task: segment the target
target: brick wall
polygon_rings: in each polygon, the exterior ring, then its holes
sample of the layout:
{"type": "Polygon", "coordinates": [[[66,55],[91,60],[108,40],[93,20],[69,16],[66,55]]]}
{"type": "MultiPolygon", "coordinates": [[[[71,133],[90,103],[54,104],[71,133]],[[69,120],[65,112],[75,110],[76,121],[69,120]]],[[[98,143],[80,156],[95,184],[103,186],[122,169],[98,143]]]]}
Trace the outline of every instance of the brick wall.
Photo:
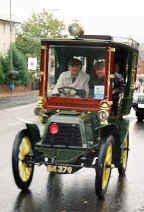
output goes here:
{"type": "MultiPolygon", "coordinates": [[[[32,90],[31,85],[27,87],[21,86],[15,86],[15,88],[14,92],[24,92],[31,91],[32,90]]],[[[0,85],[0,93],[5,92],[9,92],[10,90],[8,85],[0,85]]]]}

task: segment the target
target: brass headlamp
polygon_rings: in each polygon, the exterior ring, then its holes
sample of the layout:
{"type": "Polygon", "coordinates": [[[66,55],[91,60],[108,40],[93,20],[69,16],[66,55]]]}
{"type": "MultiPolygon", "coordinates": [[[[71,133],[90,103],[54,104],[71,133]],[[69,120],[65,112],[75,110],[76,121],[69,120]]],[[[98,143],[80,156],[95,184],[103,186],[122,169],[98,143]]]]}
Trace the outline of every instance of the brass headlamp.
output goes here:
{"type": "Polygon", "coordinates": [[[98,113],[98,117],[101,124],[104,125],[108,124],[109,111],[108,110],[108,104],[107,103],[103,103],[100,108],[100,111],[98,113]]]}
{"type": "Polygon", "coordinates": [[[70,34],[71,35],[77,38],[78,37],[81,35],[85,34],[84,33],[83,27],[81,26],[77,23],[72,23],[74,24],[69,25],[68,29],[70,34]]]}

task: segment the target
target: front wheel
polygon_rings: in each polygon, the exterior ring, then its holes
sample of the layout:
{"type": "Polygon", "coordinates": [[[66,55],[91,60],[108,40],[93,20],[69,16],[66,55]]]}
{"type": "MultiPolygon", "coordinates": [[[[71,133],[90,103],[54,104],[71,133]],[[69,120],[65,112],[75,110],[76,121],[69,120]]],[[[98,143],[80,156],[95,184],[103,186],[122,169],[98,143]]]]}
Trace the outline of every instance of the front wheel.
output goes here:
{"type": "Polygon", "coordinates": [[[25,158],[27,154],[32,153],[32,144],[28,134],[28,132],[25,128],[24,130],[22,130],[16,135],[15,140],[13,145],[12,156],[12,168],[14,179],[16,184],[20,189],[25,190],[28,188],[31,183],[33,175],[34,167],[34,165],[32,165],[28,166],[24,161],[25,158]]]}
{"type": "Polygon", "coordinates": [[[100,148],[98,159],[96,165],[96,175],[95,188],[96,194],[98,197],[103,199],[105,194],[107,190],[108,185],[111,173],[112,161],[112,145],[114,141],[114,139],[112,135],[108,137],[107,137],[105,141],[103,143],[100,148]]]}
{"type": "Polygon", "coordinates": [[[125,175],[126,170],[127,166],[128,155],[129,147],[129,134],[127,135],[126,136],[122,145],[122,151],[121,155],[122,153],[121,158],[122,158],[120,166],[118,169],[119,175],[120,177],[124,177],[125,175]]]}

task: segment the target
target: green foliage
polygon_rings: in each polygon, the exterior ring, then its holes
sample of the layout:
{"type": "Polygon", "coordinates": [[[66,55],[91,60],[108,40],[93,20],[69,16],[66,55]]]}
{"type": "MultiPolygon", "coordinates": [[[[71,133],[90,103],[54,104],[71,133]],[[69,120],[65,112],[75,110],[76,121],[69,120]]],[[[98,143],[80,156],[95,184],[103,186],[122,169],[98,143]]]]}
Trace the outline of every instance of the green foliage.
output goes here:
{"type": "Polygon", "coordinates": [[[36,58],[40,59],[40,39],[45,38],[61,38],[66,36],[62,34],[65,28],[64,23],[56,18],[46,10],[45,9],[40,13],[39,14],[33,13],[33,14],[31,18],[30,18],[21,25],[21,31],[17,33],[16,43],[16,47],[26,56],[27,59],[29,56],[38,57],[36,58]]]}
{"type": "Polygon", "coordinates": [[[18,74],[17,74],[15,82],[15,84],[20,85],[22,85],[27,86],[29,83],[29,72],[28,74],[27,64],[26,60],[25,60],[23,55],[14,47],[13,48],[13,58],[14,70],[16,70],[18,74]]]}
{"type": "Polygon", "coordinates": [[[4,81],[5,76],[3,70],[3,68],[1,62],[1,57],[0,60],[0,84],[2,85],[4,81]]]}
{"type": "Polygon", "coordinates": [[[29,85],[31,77],[31,76],[27,69],[27,64],[25,59],[23,55],[18,51],[14,45],[9,49],[8,54],[6,57],[1,57],[0,59],[2,70],[3,75],[1,76],[4,76],[1,82],[3,84],[9,84],[10,82],[10,76],[9,78],[10,71],[11,69],[10,64],[11,50],[12,52],[13,69],[16,71],[17,71],[15,83],[15,85],[22,85],[26,86],[29,85]]]}
{"type": "Polygon", "coordinates": [[[8,75],[9,73],[8,72],[10,69],[10,61],[8,57],[1,57],[3,56],[0,57],[1,71],[2,75],[1,80],[1,84],[8,84],[9,83],[9,79],[8,75]]]}

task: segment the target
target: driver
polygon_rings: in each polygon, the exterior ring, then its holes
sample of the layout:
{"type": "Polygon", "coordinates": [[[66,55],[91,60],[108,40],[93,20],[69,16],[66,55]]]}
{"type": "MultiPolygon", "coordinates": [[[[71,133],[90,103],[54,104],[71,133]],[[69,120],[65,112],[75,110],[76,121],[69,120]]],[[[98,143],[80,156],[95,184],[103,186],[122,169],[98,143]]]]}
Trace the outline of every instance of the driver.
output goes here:
{"type": "Polygon", "coordinates": [[[78,92],[83,91],[84,93],[83,97],[88,97],[89,91],[88,83],[89,81],[89,75],[84,72],[81,70],[82,66],[82,65],[81,61],[75,58],[73,58],[69,61],[68,66],[68,68],[69,70],[65,72],[61,73],[61,74],[58,79],[52,94],[54,95],[58,95],[59,93],[58,89],[64,87],[68,87],[73,88],[78,90],[77,94],[73,94],[75,95],[82,96],[78,94],[80,93],[78,92]]]}

